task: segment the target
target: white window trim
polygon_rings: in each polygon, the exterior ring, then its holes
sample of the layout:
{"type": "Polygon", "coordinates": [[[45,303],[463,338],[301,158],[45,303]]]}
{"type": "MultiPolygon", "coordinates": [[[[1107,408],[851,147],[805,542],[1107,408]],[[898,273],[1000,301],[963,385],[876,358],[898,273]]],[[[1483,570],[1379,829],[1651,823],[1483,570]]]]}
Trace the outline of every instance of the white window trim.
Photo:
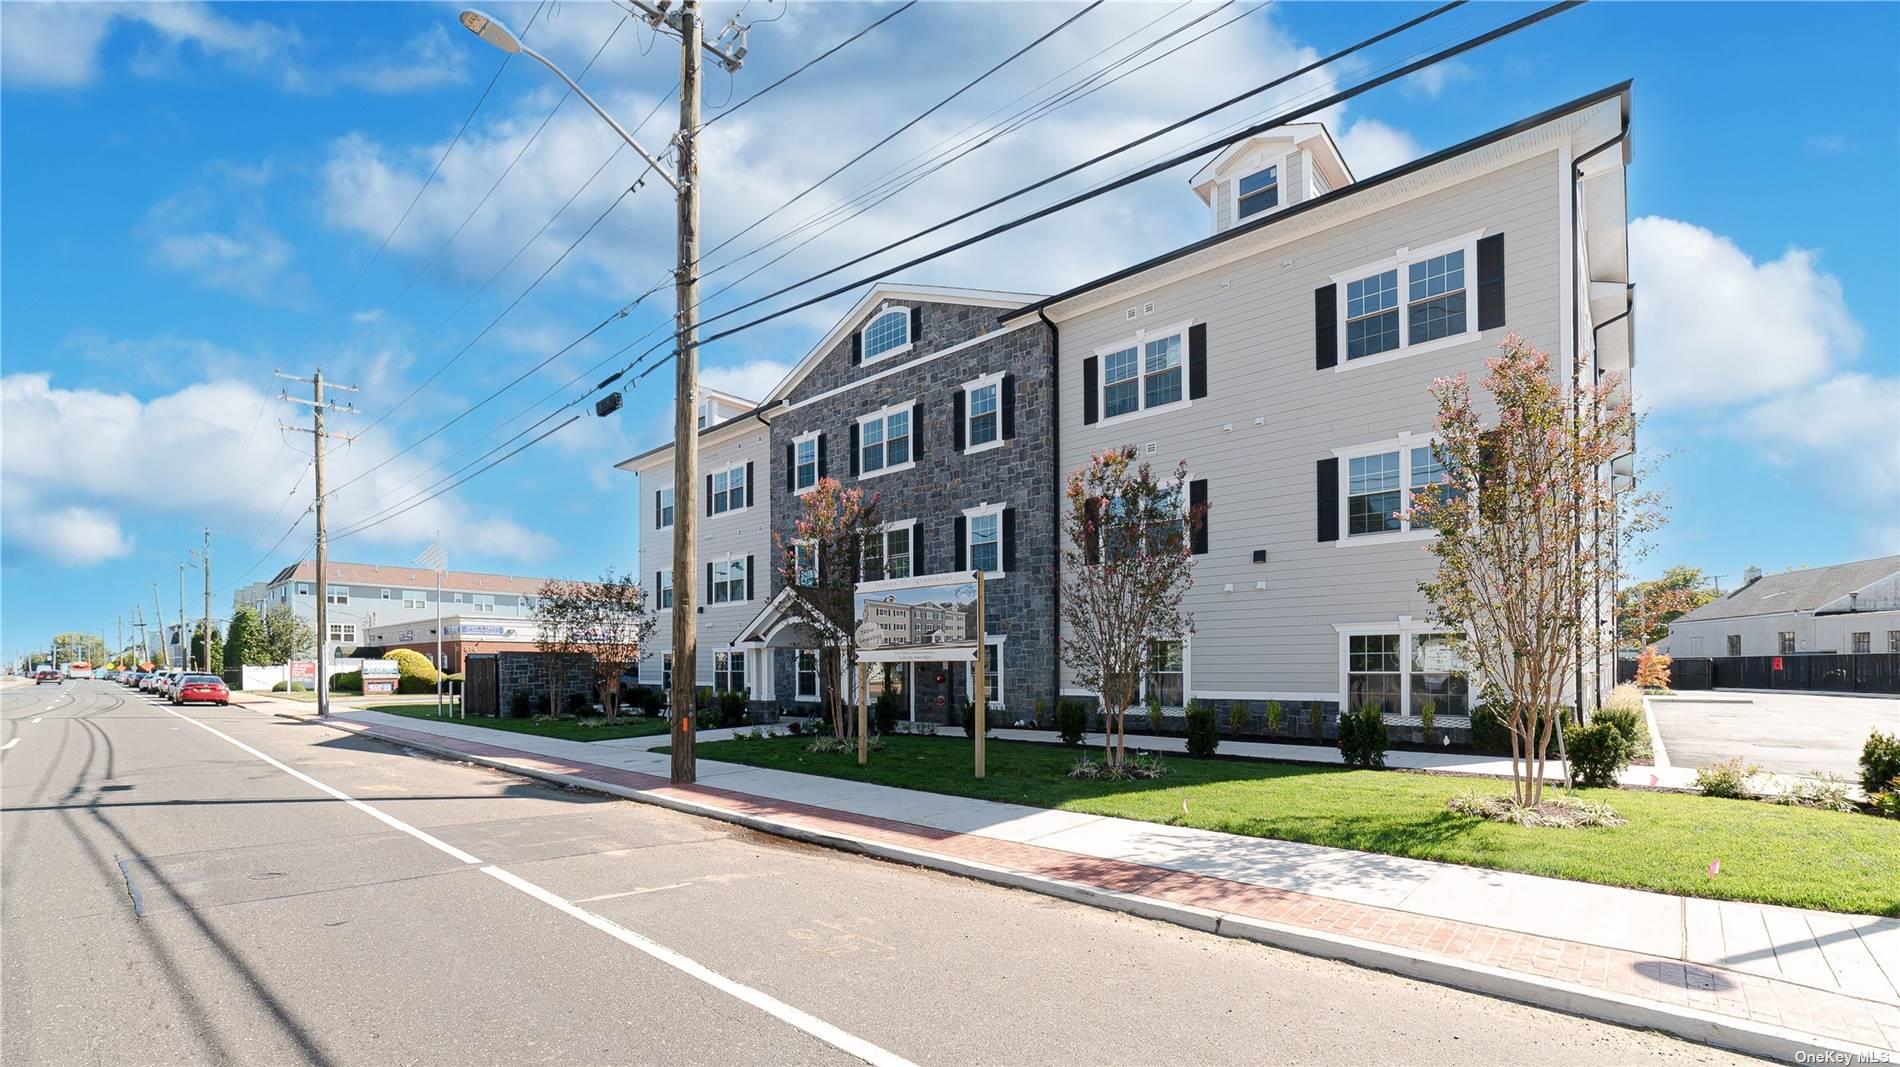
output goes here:
{"type": "Polygon", "coordinates": [[[911,351],[915,344],[916,338],[911,335],[911,306],[893,304],[881,308],[866,319],[864,325],[859,329],[861,358],[860,365],[866,365],[885,360],[911,351]],[[892,312],[901,312],[904,317],[906,339],[905,343],[875,355],[870,354],[868,334],[870,326],[892,312]]]}
{"type": "Polygon", "coordinates": [[[1248,169],[1235,173],[1231,180],[1233,199],[1230,215],[1230,228],[1241,225],[1244,220],[1240,213],[1240,202],[1243,198],[1238,190],[1240,181],[1270,169],[1275,169],[1275,187],[1277,191],[1275,204],[1263,212],[1246,218],[1251,219],[1266,217],[1276,213],[1288,206],[1286,179],[1288,155],[1281,155],[1270,159],[1259,159],[1248,169]]]}
{"type": "MultiPolygon", "coordinates": [[[[729,570],[732,563],[736,562],[745,568],[747,559],[746,555],[741,553],[726,553],[708,557],[706,562],[712,565],[715,577],[704,593],[705,598],[704,603],[707,607],[722,607],[748,603],[743,595],[736,599],[714,600],[712,586],[718,583],[717,575],[719,567],[724,566],[729,570]]],[[[754,577],[748,571],[745,582],[750,583],[754,577]]]]}
{"type": "MultiPolygon", "coordinates": [[[[921,523],[919,519],[888,521],[878,528],[881,537],[896,529],[905,529],[909,530],[908,553],[911,574],[899,579],[883,579],[883,581],[902,581],[919,577],[922,573],[919,568],[917,559],[918,529],[921,523]]],[[[883,552],[888,553],[888,538],[882,544],[883,552]]]]}
{"type": "MultiPolygon", "coordinates": [[[[997,681],[996,692],[985,692],[987,708],[991,710],[998,710],[1007,707],[1002,695],[1007,692],[1006,657],[1001,654],[1005,648],[1007,635],[986,635],[984,640],[986,660],[993,654],[997,681]]],[[[973,694],[975,687],[975,657],[964,663],[965,672],[966,693],[973,694]]],[[[997,724],[991,723],[990,727],[995,728],[997,724]]]]}
{"type": "Polygon", "coordinates": [[[962,510],[965,521],[964,545],[967,570],[974,572],[974,520],[980,517],[995,516],[997,523],[997,569],[982,572],[986,579],[1001,578],[1007,574],[1004,559],[1004,512],[1008,507],[1008,502],[984,503],[962,510]]]}
{"type": "Polygon", "coordinates": [[[859,431],[859,443],[857,457],[860,481],[913,469],[916,465],[914,411],[917,399],[913,398],[905,402],[893,404],[861,416],[856,421],[859,431]],[[865,471],[863,463],[863,426],[875,421],[882,424],[884,446],[888,455],[888,417],[898,413],[905,413],[910,419],[911,424],[906,436],[908,460],[896,465],[887,464],[874,471],[865,471]]]}
{"type": "Polygon", "coordinates": [[[812,553],[813,564],[812,569],[813,584],[815,585],[818,577],[817,573],[818,563],[816,539],[800,539],[793,541],[794,578],[798,577],[802,572],[798,567],[798,550],[803,549],[810,549],[812,553]]]}
{"type": "Polygon", "coordinates": [[[962,384],[965,399],[963,435],[966,444],[964,455],[977,454],[1002,447],[1005,442],[1002,423],[1002,410],[1003,402],[1001,385],[1006,372],[996,371],[962,384]],[[997,437],[991,441],[978,445],[970,445],[971,402],[975,391],[993,385],[997,390],[997,437]]]}
{"type": "MultiPolygon", "coordinates": [[[[716,479],[723,474],[730,478],[732,471],[738,471],[745,477],[745,462],[736,462],[709,469],[705,473],[706,477],[716,479]]],[[[735,507],[729,507],[724,511],[714,512],[704,517],[708,519],[717,519],[749,510],[749,506],[744,503],[745,496],[742,491],[740,504],[735,507]]],[[[677,517],[677,503],[674,513],[677,517]]],[[[749,478],[746,485],[749,489],[749,478]]]]}
{"type": "Polygon", "coordinates": [[[820,699],[822,687],[822,665],[817,649],[794,649],[793,666],[793,695],[795,701],[816,701],[820,699]],[[813,659],[812,679],[813,683],[811,693],[806,693],[800,686],[802,671],[799,665],[799,659],[809,653],[813,659]]]}
{"type": "Polygon", "coordinates": [[[818,439],[821,435],[821,431],[814,430],[793,439],[794,468],[793,473],[794,495],[803,496],[813,491],[822,479],[820,472],[822,466],[818,458],[818,439]],[[812,485],[800,487],[797,484],[798,454],[799,446],[808,442],[814,446],[814,476],[812,485]]]}
{"type": "Polygon", "coordinates": [[[655,591],[656,610],[670,610],[673,602],[673,577],[671,569],[658,569],[657,574],[659,584],[655,591]]]}
{"type": "Polygon", "coordinates": [[[1094,349],[1097,360],[1095,389],[1101,409],[1097,425],[1132,421],[1155,414],[1185,410],[1192,406],[1189,388],[1189,363],[1191,358],[1189,334],[1193,322],[1189,320],[1164,329],[1142,329],[1116,342],[1094,349]],[[1145,343],[1164,339],[1178,334],[1181,340],[1182,395],[1180,400],[1155,407],[1146,405],[1145,343]],[[1137,397],[1139,406],[1133,411],[1111,416],[1106,414],[1106,355],[1135,347],[1137,354],[1137,397]]]}
{"type": "MultiPolygon", "coordinates": [[[[1427,620],[1415,620],[1410,615],[1401,615],[1389,622],[1333,624],[1337,638],[1338,689],[1336,697],[1340,711],[1348,710],[1349,688],[1349,637],[1357,635],[1399,634],[1400,638],[1399,657],[1400,692],[1400,715],[1409,714],[1411,706],[1411,666],[1415,639],[1421,635],[1438,635],[1452,633],[1444,625],[1427,620]]],[[[1476,695],[1481,688],[1476,671],[1467,666],[1466,670],[1468,693],[1476,695]]]]}
{"type": "MultiPolygon", "coordinates": [[[[674,485],[670,483],[665,485],[656,487],[655,491],[661,502],[656,513],[656,523],[666,510],[668,506],[672,507],[675,519],[677,515],[677,496],[674,485]],[[668,493],[672,495],[670,502],[667,498],[668,493]]],[[[657,529],[670,529],[674,525],[673,520],[658,523],[657,529]]]]}
{"type": "Polygon", "coordinates": [[[1397,451],[1400,457],[1399,486],[1402,511],[1410,506],[1411,488],[1411,449],[1430,446],[1438,440],[1435,436],[1404,431],[1395,437],[1381,441],[1335,449],[1332,454],[1339,459],[1337,518],[1338,536],[1334,542],[1337,548],[1361,545],[1426,540],[1438,535],[1435,529],[1413,529],[1408,521],[1402,520],[1401,530],[1353,535],[1348,533],[1350,459],[1397,451]]]}
{"type": "MultiPolygon", "coordinates": [[[[1192,632],[1176,638],[1166,638],[1162,640],[1179,640],[1182,646],[1182,678],[1183,702],[1179,705],[1163,705],[1164,710],[1184,711],[1188,701],[1196,698],[1196,694],[1192,686],[1192,632]]],[[[1138,688],[1137,703],[1145,708],[1147,704],[1148,671],[1144,668],[1138,679],[1138,688]]]]}
{"type": "Polygon", "coordinates": [[[1410,356],[1430,353],[1470,341],[1478,337],[1477,278],[1476,244],[1486,231],[1477,230],[1453,239],[1422,247],[1400,247],[1390,256],[1331,276],[1331,281],[1341,289],[1335,303],[1337,352],[1334,373],[1341,373],[1362,367],[1379,365],[1410,356]],[[1466,331],[1413,345],[1409,335],[1409,286],[1407,269],[1411,264],[1460,250],[1465,254],[1467,308],[1466,331]],[[1349,360],[1347,356],[1348,345],[1346,285],[1391,270],[1399,273],[1399,297],[1398,304],[1400,339],[1399,347],[1390,351],[1349,360]]]}

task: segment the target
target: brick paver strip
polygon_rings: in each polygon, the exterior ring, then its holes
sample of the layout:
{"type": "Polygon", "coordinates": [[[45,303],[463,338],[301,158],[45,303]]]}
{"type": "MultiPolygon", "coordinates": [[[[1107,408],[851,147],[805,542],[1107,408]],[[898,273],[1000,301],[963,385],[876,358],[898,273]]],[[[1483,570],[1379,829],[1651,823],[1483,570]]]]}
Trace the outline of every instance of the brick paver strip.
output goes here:
{"type": "Polygon", "coordinates": [[[676,786],[660,776],[520,751],[486,743],[396,727],[331,720],[333,728],[433,746],[537,770],[593,780],[835,836],[852,837],[1079,884],[1426,953],[1452,961],[1488,966],[1880,1047],[1889,1047],[1900,1031],[1900,1008],[1749,973],[1519,932],[1121,860],[1084,855],[702,785],[676,786]]]}

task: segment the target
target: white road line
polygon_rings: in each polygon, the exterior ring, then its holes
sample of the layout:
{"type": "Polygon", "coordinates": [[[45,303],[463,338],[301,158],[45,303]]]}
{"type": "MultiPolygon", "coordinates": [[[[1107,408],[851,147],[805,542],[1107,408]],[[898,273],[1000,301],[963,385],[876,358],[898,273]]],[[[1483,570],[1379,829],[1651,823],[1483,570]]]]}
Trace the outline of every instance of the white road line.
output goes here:
{"type": "Polygon", "coordinates": [[[467,864],[478,864],[483,862],[476,857],[437,838],[315,779],[200,721],[167,707],[161,707],[168,713],[204,730],[307,784],[356,808],[394,828],[410,835],[467,864]]]}
{"type": "Polygon", "coordinates": [[[610,893],[579,899],[572,903],[580,904],[622,898],[684,887],[689,886],[689,882],[681,882],[656,887],[640,888],[627,891],[610,893]]]}
{"type": "Polygon", "coordinates": [[[18,736],[0,745],[0,751],[9,750],[19,743],[20,739],[18,736]]]}
{"type": "Polygon", "coordinates": [[[493,865],[480,868],[483,872],[524,893],[580,920],[663,963],[761,1010],[854,1057],[881,1067],[915,1067],[908,1060],[857,1037],[761,991],[728,978],[681,954],[568,901],[554,893],[493,865]]]}

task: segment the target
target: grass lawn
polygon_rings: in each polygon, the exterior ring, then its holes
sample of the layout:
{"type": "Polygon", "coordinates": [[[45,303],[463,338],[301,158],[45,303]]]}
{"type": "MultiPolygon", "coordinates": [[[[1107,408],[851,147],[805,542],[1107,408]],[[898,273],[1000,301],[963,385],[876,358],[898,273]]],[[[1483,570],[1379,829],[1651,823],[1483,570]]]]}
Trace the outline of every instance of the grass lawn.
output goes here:
{"type": "MultiPolygon", "coordinates": [[[[516,733],[520,733],[582,742],[660,735],[667,733],[669,723],[664,719],[624,715],[611,722],[603,718],[576,719],[570,718],[495,718],[480,716],[452,720],[460,724],[516,733]]],[[[436,719],[436,706],[432,699],[429,703],[382,705],[364,709],[420,719],[436,719]]]]}
{"type": "Polygon", "coordinates": [[[1508,793],[1508,782],[1253,761],[1168,757],[1168,775],[1157,781],[1117,782],[1077,781],[1064,776],[1077,752],[1051,745],[992,740],[987,747],[988,778],[971,778],[971,743],[967,738],[899,736],[860,769],[854,754],[807,754],[803,738],[740,739],[699,744],[698,757],[942,793],[1682,894],[1900,917],[1900,821],[1738,800],[1642,791],[1584,790],[1581,795],[1610,802],[1629,825],[1602,829],[1531,829],[1452,814],[1445,800],[1466,789],[1508,793]],[[1706,868],[1718,858],[1722,872],[1712,881],[1706,868]]]}

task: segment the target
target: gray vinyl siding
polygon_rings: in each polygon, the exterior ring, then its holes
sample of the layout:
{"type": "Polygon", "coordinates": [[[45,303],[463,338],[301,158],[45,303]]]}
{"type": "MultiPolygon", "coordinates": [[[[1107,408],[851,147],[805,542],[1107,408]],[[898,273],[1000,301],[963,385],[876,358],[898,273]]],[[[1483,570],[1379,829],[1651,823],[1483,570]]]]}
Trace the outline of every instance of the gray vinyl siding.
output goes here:
{"type": "Polygon", "coordinates": [[[1218,181],[1215,185],[1213,193],[1215,200],[1215,233],[1225,231],[1232,223],[1234,207],[1234,182],[1230,179],[1218,181]]]}
{"type": "Polygon", "coordinates": [[[1304,200],[1304,157],[1302,153],[1296,152],[1287,158],[1280,179],[1281,193],[1280,200],[1282,207],[1292,206],[1304,200]]]}
{"type": "MultiPolygon", "coordinates": [[[[768,598],[772,565],[769,509],[773,469],[768,457],[768,427],[748,417],[748,426],[702,438],[699,459],[697,592],[702,609],[696,613],[698,636],[695,677],[697,686],[713,685],[713,653],[725,649],[768,598]],[[753,465],[752,507],[711,517],[705,514],[705,476],[730,464],[744,465],[749,460],[753,465]],[[743,558],[750,554],[759,574],[752,576],[754,600],[712,604],[706,582],[705,563],[729,556],[743,558]]],[[[673,527],[655,529],[654,491],[673,485],[671,450],[649,458],[639,472],[639,583],[650,591],[649,604],[657,606],[656,571],[672,572],[673,527]]],[[[657,685],[661,672],[660,653],[672,649],[671,610],[659,614],[649,649],[643,653],[640,670],[643,683],[657,685]]]]}
{"type": "MultiPolygon", "coordinates": [[[[1191,476],[1209,480],[1210,553],[1199,558],[1188,604],[1194,619],[1187,680],[1191,692],[1336,694],[1339,685],[1337,624],[1395,622],[1401,614],[1422,622],[1431,614],[1415,585],[1433,569],[1421,540],[1367,544],[1321,543],[1316,536],[1315,464],[1339,449],[1432,430],[1435,408],[1427,388],[1436,377],[1465,371],[1481,377],[1483,358],[1495,352],[1507,329],[1490,330],[1460,345],[1339,372],[1315,369],[1314,292],[1338,273],[1393,254],[1400,247],[1420,248],[1478,231],[1505,234],[1508,325],[1556,357],[1560,328],[1560,174],[1553,151],[1216,268],[1167,283],[1061,322],[1061,465],[1067,471],[1085,464],[1091,450],[1133,444],[1162,471],[1185,459],[1191,476]],[[1124,421],[1083,425],[1081,365],[1096,349],[1128,338],[1137,326],[1165,329],[1182,322],[1208,323],[1208,395],[1186,406],[1124,421]],[[1156,309],[1133,324],[1124,319],[1127,306],[1152,301],[1156,309]],[[1251,562],[1256,548],[1268,551],[1265,565],[1251,562]]],[[[1471,311],[1475,315],[1475,264],[1470,264],[1471,311]]]]}

